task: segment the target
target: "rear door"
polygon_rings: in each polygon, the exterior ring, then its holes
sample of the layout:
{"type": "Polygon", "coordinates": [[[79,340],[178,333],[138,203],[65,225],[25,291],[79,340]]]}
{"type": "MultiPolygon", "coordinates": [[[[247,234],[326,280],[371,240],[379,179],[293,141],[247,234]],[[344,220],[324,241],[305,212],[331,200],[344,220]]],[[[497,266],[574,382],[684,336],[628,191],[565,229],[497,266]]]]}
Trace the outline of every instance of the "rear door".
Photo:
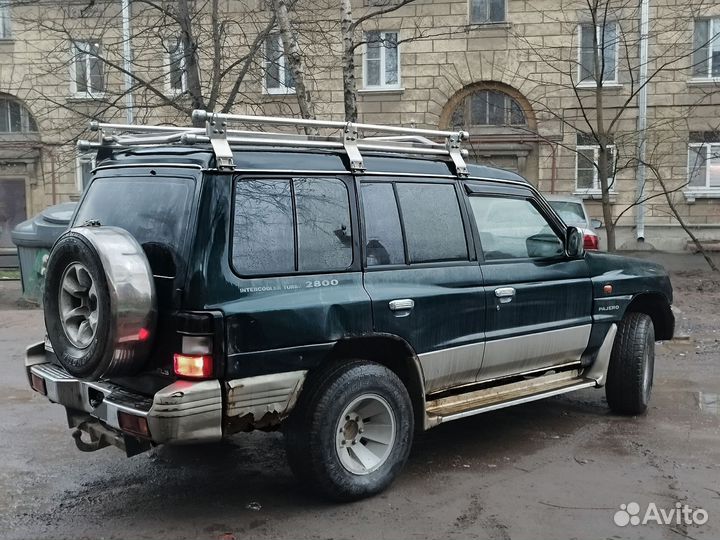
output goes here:
{"type": "Polygon", "coordinates": [[[588,268],[584,259],[569,259],[564,252],[564,229],[529,188],[500,188],[486,184],[468,182],[470,209],[480,242],[481,264],[486,293],[486,345],[483,363],[477,377],[480,381],[524,373],[578,362],[588,343],[591,329],[592,291],[588,268]]]}
{"type": "Polygon", "coordinates": [[[374,331],[399,336],[409,342],[418,354],[424,374],[427,393],[474,381],[482,361],[484,332],[485,302],[480,269],[477,263],[465,206],[460,200],[461,188],[453,179],[444,180],[376,178],[360,182],[364,261],[364,285],[371,298],[374,331]]]}

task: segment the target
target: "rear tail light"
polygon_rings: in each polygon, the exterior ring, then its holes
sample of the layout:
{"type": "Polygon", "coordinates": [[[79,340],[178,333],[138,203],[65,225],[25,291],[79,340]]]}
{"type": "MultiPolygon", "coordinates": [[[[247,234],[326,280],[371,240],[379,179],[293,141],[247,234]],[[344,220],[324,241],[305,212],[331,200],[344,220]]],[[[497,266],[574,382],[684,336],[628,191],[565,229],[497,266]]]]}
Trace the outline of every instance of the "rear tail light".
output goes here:
{"type": "Polygon", "coordinates": [[[585,234],[584,237],[584,250],[599,250],[599,237],[595,235],[585,234]]]}
{"type": "Polygon", "coordinates": [[[175,314],[176,321],[175,326],[178,338],[173,355],[173,371],[178,377],[193,379],[205,379],[217,377],[222,373],[224,362],[223,354],[224,346],[223,317],[221,313],[197,311],[182,311],[175,314]]]}
{"type": "Polygon", "coordinates": [[[186,378],[201,379],[205,379],[210,378],[213,374],[213,358],[209,355],[196,355],[174,354],[174,371],[176,375],[186,378]]]}
{"type": "Polygon", "coordinates": [[[117,416],[119,425],[122,431],[137,435],[146,438],[150,438],[150,434],[147,419],[142,416],[135,415],[125,412],[120,411],[117,416]]]}
{"type": "Polygon", "coordinates": [[[47,395],[47,391],[45,381],[42,377],[39,376],[32,372],[30,378],[31,382],[31,386],[35,391],[44,395],[47,395]]]}

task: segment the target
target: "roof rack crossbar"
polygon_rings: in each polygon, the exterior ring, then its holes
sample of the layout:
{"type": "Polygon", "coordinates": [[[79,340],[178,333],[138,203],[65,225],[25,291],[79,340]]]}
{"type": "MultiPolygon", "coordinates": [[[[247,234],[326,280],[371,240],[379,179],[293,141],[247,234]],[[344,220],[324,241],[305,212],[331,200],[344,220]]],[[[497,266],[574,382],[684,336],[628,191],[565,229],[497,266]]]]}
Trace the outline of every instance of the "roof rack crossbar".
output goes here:
{"type": "MultiPolygon", "coordinates": [[[[383,152],[396,152],[410,154],[450,157],[450,153],[444,146],[427,148],[421,147],[384,144],[378,144],[374,142],[358,142],[356,146],[360,150],[383,152]]],[[[293,141],[285,141],[280,139],[249,137],[237,137],[231,136],[227,138],[230,147],[245,146],[264,146],[297,147],[297,143],[293,141]]],[[[341,141],[309,140],[303,142],[303,146],[315,148],[336,149],[341,149],[345,146],[341,141]]],[[[182,137],[182,142],[189,144],[201,144],[210,142],[209,137],[202,135],[189,134],[182,137]]],[[[467,150],[461,148],[460,152],[463,158],[468,156],[467,150]]]]}
{"type": "Polygon", "coordinates": [[[461,148],[461,142],[470,136],[465,131],[446,131],[348,122],[215,113],[196,109],[191,115],[196,126],[181,127],[171,126],[152,126],[91,122],[90,129],[98,132],[98,142],[78,141],[78,149],[85,151],[91,149],[117,149],[138,146],[152,146],[177,143],[186,144],[210,144],[215,155],[217,169],[222,170],[234,170],[232,147],[240,146],[266,146],[344,149],[353,172],[363,172],[365,167],[362,151],[367,151],[444,157],[453,164],[456,174],[461,177],[469,175],[465,160],[468,155],[467,150],[461,148]],[[263,128],[268,125],[317,128],[317,135],[305,135],[297,133],[268,132],[253,130],[227,129],[230,123],[263,128]],[[321,136],[318,128],[326,128],[341,134],[333,136],[321,136]],[[360,136],[365,132],[392,134],[383,136],[360,136]],[[444,144],[431,139],[444,139],[444,144]],[[203,121],[206,127],[198,126],[203,121]]]}
{"type": "Polygon", "coordinates": [[[219,113],[214,113],[203,110],[193,110],[192,117],[194,121],[235,123],[255,125],[278,125],[302,127],[330,128],[344,130],[348,124],[352,124],[358,131],[371,131],[387,133],[396,133],[406,135],[417,135],[435,137],[447,137],[462,134],[461,140],[468,138],[467,132],[433,130],[417,128],[408,128],[400,126],[392,126],[349,122],[291,118],[248,115],[238,115],[219,113]]]}

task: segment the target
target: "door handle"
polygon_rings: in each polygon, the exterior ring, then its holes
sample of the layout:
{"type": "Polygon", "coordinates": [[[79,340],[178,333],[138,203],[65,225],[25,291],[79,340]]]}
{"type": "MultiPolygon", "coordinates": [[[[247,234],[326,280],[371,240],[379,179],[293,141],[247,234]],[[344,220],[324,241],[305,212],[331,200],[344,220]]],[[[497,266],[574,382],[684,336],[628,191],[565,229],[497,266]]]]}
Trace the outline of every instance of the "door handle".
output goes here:
{"type": "Polygon", "coordinates": [[[500,303],[507,303],[511,302],[515,295],[516,290],[512,287],[503,287],[495,289],[495,295],[499,300],[500,303]]]}
{"type": "Polygon", "coordinates": [[[408,311],[414,309],[414,300],[410,299],[397,299],[389,302],[389,307],[391,311],[408,311]]]}

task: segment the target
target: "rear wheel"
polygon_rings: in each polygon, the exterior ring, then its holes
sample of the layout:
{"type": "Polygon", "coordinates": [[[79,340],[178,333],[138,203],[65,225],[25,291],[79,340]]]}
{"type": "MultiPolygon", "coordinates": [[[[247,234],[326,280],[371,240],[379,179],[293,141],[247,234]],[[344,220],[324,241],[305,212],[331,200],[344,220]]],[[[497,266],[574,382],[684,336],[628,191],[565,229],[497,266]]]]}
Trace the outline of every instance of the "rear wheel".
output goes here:
{"type": "Polygon", "coordinates": [[[294,473],[321,494],[337,500],[354,500],[375,494],[386,488],[400,472],[409,454],[413,433],[413,420],[412,407],[407,390],[397,375],[382,365],[361,361],[353,361],[339,365],[310,377],[301,397],[286,426],[286,441],[289,463],[294,473]]]}
{"type": "Polygon", "coordinates": [[[654,348],[655,340],[654,327],[651,319],[648,315],[641,313],[627,313],[619,325],[608,369],[606,388],[606,398],[612,411],[620,414],[635,415],[643,413],[647,408],[651,395],[654,373],[654,348]]]}

